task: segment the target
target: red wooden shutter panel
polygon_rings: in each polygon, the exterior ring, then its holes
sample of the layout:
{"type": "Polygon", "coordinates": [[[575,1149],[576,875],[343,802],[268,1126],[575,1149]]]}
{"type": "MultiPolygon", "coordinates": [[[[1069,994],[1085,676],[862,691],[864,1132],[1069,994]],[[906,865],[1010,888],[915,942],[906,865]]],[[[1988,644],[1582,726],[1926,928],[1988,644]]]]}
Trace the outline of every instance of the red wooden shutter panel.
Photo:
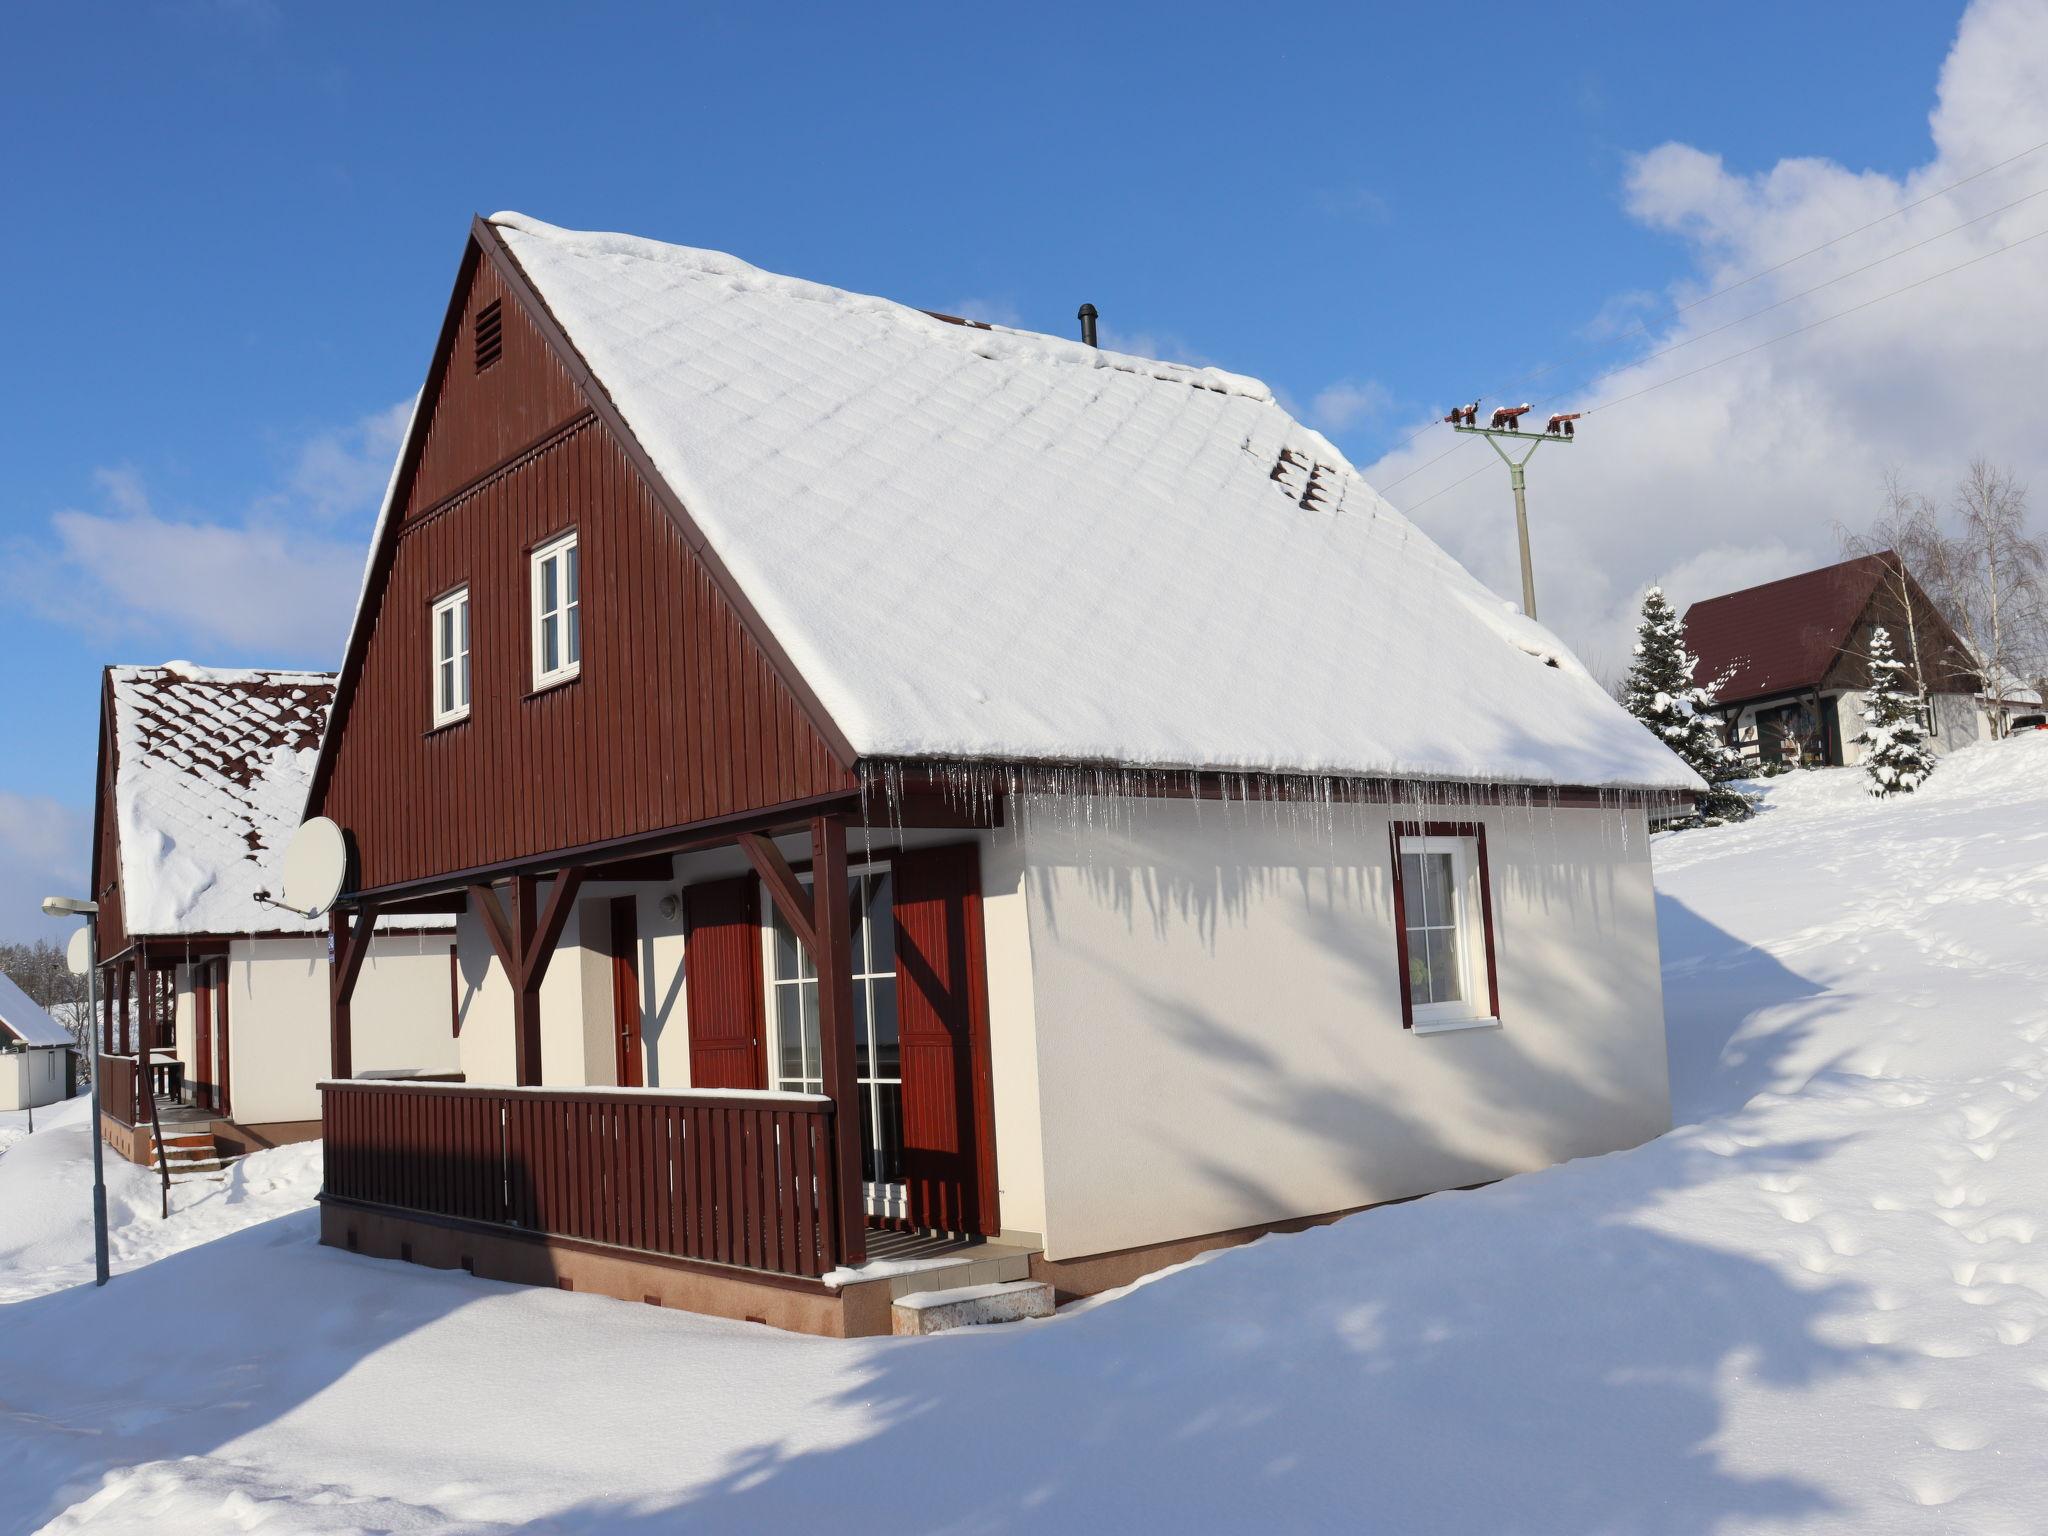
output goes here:
{"type": "Polygon", "coordinates": [[[1000,1230],[996,1185],[985,960],[977,847],[971,843],[902,852],[894,859],[894,901],[903,1092],[903,1166],[910,1224],[919,1228],[992,1234],[1000,1230]]]}
{"type": "Polygon", "coordinates": [[[695,1088],[765,1088],[763,965],[755,882],[750,876],[693,885],[684,891],[685,933],[685,977],[691,1082],[695,1088]]]}

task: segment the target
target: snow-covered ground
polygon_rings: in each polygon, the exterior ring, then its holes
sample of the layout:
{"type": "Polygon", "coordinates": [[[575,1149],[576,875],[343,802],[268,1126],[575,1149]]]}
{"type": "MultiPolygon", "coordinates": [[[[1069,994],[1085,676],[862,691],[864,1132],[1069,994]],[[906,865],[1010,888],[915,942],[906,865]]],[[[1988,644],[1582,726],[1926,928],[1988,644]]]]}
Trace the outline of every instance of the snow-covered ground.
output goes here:
{"type": "Polygon", "coordinates": [[[563,1531],[996,1531],[1014,1529],[1372,1530],[1407,1533],[2040,1532],[2048,1522],[2048,1194],[2048,735],[1951,756],[1917,797],[1874,803],[1853,769],[1780,778],[1753,824],[1666,836],[1656,847],[1679,1130],[1649,1146],[1223,1253],[1047,1321],[918,1340],[839,1343],[354,1258],[315,1246],[308,1152],[265,1153],[161,1224],[147,1180],[116,1161],[116,1284],[93,1291],[82,1215],[83,1123],[25,1138],[0,1123],[0,1352],[0,1531],[484,1531],[529,1521],[563,1531]]]}

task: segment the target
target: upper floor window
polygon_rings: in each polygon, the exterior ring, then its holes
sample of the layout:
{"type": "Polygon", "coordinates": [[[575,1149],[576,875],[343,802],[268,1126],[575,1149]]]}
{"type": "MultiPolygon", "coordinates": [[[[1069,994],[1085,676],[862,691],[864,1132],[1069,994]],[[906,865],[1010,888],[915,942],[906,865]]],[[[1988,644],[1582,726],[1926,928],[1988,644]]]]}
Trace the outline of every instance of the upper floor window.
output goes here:
{"type": "Polygon", "coordinates": [[[466,585],[437,600],[430,611],[433,640],[433,722],[436,727],[466,718],[470,712],[471,682],[469,594],[466,585]]]}
{"type": "Polygon", "coordinates": [[[1395,830],[1397,931],[1405,1025],[1421,1031],[1498,1023],[1498,996],[1483,827],[1472,822],[1399,825],[1395,830]]]}
{"type": "Polygon", "coordinates": [[[532,556],[533,687],[537,689],[573,678],[580,672],[580,561],[577,534],[572,530],[534,549],[532,556]]]}

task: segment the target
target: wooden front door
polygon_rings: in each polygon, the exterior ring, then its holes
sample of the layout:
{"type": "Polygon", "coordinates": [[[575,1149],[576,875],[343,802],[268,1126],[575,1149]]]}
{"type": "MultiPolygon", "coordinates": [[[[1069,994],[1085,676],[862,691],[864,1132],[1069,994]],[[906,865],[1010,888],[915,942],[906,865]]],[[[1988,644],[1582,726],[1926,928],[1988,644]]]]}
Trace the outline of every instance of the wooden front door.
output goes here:
{"type": "Polygon", "coordinates": [[[637,899],[629,895],[615,898],[610,905],[610,951],[613,987],[617,1084],[628,1087],[643,1087],[642,1015],[638,956],[637,899]]]}
{"type": "Polygon", "coordinates": [[[692,1088],[765,1088],[763,969],[756,882],[751,875],[693,885],[684,891],[685,937],[685,990],[692,1088]]]}
{"type": "Polygon", "coordinates": [[[993,1235],[1000,1230],[996,1180],[985,955],[977,847],[969,843],[899,853],[894,860],[895,963],[902,1078],[902,1165],[908,1221],[917,1228],[993,1235]]]}

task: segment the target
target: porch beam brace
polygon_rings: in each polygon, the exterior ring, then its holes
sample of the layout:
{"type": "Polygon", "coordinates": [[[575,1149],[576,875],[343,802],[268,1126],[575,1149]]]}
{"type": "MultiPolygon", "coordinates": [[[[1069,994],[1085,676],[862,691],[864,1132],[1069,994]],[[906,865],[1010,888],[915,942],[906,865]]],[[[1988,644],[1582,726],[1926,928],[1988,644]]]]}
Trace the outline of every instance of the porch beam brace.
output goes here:
{"type": "Polygon", "coordinates": [[[475,884],[467,888],[468,907],[479,916],[495,955],[516,986],[521,973],[521,958],[513,947],[509,923],[493,889],[486,884],[475,884]]]}
{"type": "Polygon", "coordinates": [[[587,871],[583,866],[574,866],[561,871],[552,884],[545,907],[539,914],[535,931],[525,952],[524,971],[527,985],[537,990],[547,971],[587,871]]]}
{"type": "Polygon", "coordinates": [[[352,916],[339,906],[330,912],[330,1052],[329,1075],[339,1080],[353,1077],[352,996],[372,943],[377,913],[376,903],[365,903],[352,916]]]}
{"type": "Polygon", "coordinates": [[[844,818],[827,815],[812,822],[813,907],[817,942],[811,951],[818,975],[821,1064],[826,1092],[833,1102],[838,1171],[840,1263],[851,1268],[865,1263],[865,1216],[862,1192],[862,1146],[854,1030],[850,912],[844,818]]]}
{"type": "Polygon", "coordinates": [[[806,950],[816,956],[819,939],[813,896],[805,892],[803,885],[772,840],[758,833],[741,833],[736,841],[766,888],[775,906],[806,950]]]}

